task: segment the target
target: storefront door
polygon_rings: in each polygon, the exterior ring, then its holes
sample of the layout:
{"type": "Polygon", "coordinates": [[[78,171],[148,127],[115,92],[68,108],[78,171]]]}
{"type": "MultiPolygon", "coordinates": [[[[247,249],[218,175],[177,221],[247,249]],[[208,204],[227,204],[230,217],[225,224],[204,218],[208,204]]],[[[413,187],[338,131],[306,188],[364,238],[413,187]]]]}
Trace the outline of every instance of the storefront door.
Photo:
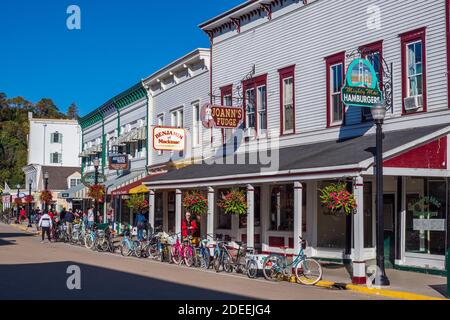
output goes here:
{"type": "Polygon", "coordinates": [[[386,268],[393,268],[395,261],[395,207],[395,194],[385,194],[383,204],[384,228],[384,243],[385,265],[386,268]]]}

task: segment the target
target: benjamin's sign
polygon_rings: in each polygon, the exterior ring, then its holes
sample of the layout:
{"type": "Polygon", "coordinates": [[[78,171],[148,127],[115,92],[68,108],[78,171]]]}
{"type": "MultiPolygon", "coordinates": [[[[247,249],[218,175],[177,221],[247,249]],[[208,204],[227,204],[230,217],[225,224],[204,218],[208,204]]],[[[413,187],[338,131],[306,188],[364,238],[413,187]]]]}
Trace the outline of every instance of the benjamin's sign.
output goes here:
{"type": "Polygon", "coordinates": [[[346,79],[346,83],[342,90],[342,100],[344,104],[348,106],[365,107],[375,107],[375,106],[383,103],[383,95],[380,89],[377,75],[371,63],[365,59],[355,59],[350,65],[347,71],[346,79]]]}
{"type": "Polygon", "coordinates": [[[154,150],[159,151],[183,151],[185,147],[185,136],[186,138],[185,130],[181,128],[167,127],[155,127],[153,131],[153,146],[154,150]]]}
{"type": "Polygon", "coordinates": [[[207,128],[217,127],[215,128],[237,128],[243,120],[243,112],[242,108],[225,106],[219,106],[215,105],[205,104],[202,109],[201,115],[202,123],[207,128]]]}

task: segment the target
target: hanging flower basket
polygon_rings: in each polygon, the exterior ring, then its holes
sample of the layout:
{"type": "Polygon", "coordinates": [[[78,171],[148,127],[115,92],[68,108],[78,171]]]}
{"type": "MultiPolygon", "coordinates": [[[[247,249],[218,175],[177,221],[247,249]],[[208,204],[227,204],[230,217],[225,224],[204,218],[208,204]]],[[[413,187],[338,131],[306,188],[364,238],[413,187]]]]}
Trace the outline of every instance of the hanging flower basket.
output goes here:
{"type": "Polygon", "coordinates": [[[42,191],[40,195],[40,199],[43,203],[44,202],[48,203],[52,201],[53,199],[52,193],[49,191],[42,191]]]}
{"type": "Polygon", "coordinates": [[[208,201],[200,192],[196,191],[191,191],[193,192],[188,192],[184,194],[182,204],[186,211],[190,212],[193,214],[198,215],[202,215],[206,213],[208,209],[208,201]]]}
{"type": "Polygon", "coordinates": [[[26,195],[28,196],[25,196],[24,201],[26,204],[30,204],[30,203],[34,202],[34,197],[30,195],[26,195]]]}
{"type": "Polygon", "coordinates": [[[319,190],[321,194],[320,198],[322,206],[327,209],[330,214],[337,215],[349,215],[353,213],[357,207],[355,199],[353,194],[348,191],[345,183],[339,183],[337,184],[332,184],[324,188],[319,190]]]}
{"type": "Polygon", "coordinates": [[[247,214],[247,202],[245,192],[241,190],[237,189],[232,189],[222,196],[222,199],[218,201],[218,206],[224,209],[225,214],[233,214],[237,215],[242,216],[247,214]]]}
{"type": "Polygon", "coordinates": [[[97,184],[90,187],[88,191],[88,197],[92,198],[93,200],[102,201],[105,195],[105,189],[103,185],[101,185],[97,184]]]}
{"type": "Polygon", "coordinates": [[[15,197],[14,202],[16,205],[16,206],[20,206],[22,203],[22,199],[20,198],[16,198],[15,197]]]}
{"type": "Polygon", "coordinates": [[[143,194],[137,194],[135,195],[131,195],[129,200],[127,200],[126,204],[128,208],[135,210],[140,211],[147,209],[149,207],[149,203],[148,202],[145,198],[145,195],[143,194]]]}

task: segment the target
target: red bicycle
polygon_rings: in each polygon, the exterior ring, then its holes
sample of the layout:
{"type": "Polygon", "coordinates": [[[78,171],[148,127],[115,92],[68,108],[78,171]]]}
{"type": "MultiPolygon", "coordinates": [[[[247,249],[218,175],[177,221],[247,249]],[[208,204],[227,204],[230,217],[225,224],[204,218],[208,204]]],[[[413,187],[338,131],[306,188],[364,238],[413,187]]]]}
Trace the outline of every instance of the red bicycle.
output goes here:
{"type": "Polygon", "coordinates": [[[171,255],[173,263],[178,264],[176,265],[181,265],[182,261],[187,266],[191,268],[194,262],[194,250],[191,244],[189,239],[184,239],[181,245],[179,237],[179,233],[173,236],[177,237],[176,238],[175,245],[174,243],[171,247],[171,255]]]}

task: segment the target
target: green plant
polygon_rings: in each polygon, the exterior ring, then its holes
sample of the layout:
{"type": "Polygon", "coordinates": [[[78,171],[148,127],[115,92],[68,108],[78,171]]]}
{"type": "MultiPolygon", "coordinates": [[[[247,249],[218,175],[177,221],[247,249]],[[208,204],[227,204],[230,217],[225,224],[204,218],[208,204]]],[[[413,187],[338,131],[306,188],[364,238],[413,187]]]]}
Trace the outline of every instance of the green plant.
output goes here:
{"type": "Polygon", "coordinates": [[[148,208],[149,205],[147,200],[145,199],[145,195],[143,194],[134,194],[136,195],[131,195],[129,200],[126,203],[127,207],[131,209],[141,211],[147,208],[148,208]]]}
{"type": "Polygon", "coordinates": [[[247,215],[247,202],[245,192],[242,190],[236,189],[232,189],[224,195],[222,195],[222,199],[218,201],[218,206],[224,209],[225,214],[247,215]]]}
{"type": "Polygon", "coordinates": [[[348,191],[345,183],[338,183],[329,185],[319,190],[321,194],[320,198],[322,206],[329,210],[331,213],[335,214],[342,211],[348,215],[354,212],[357,207],[355,199],[353,194],[348,191]]]}
{"type": "Polygon", "coordinates": [[[183,207],[188,211],[196,215],[202,215],[206,213],[208,209],[208,202],[206,198],[199,192],[197,191],[191,191],[193,192],[188,192],[184,194],[183,199],[183,207]]]}

